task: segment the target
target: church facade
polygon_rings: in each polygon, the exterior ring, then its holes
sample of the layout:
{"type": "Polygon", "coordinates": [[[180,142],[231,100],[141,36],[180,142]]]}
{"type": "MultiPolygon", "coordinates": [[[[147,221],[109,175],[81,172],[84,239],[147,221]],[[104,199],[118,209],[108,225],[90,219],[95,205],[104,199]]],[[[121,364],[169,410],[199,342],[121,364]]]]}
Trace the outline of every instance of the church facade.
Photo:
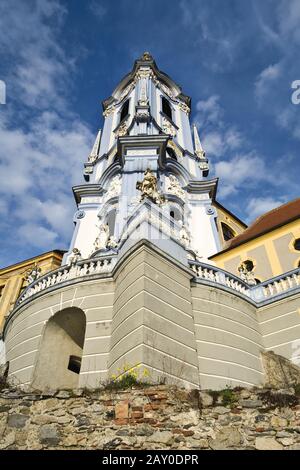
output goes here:
{"type": "Polygon", "coordinates": [[[172,79],[158,69],[151,55],[146,53],[135,62],[131,72],[123,78],[110,97],[103,102],[104,127],[97,134],[95,143],[84,167],[85,184],[72,188],[78,208],[74,216],[75,227],[69,250],[64,255],[61,267],[43,276],[37,275],[19,297],[14,309],[6,320],[3,332],[10,377],[19,383],[38,389],[97,387],[114,376],[121,376],[125,366],[147,370],[148,380],[154,381],[162,380],[190,387],[218,389],[228,386],[250,386],[264,383],[265,375],[262,358],[262,352],[272,351],[296,362],[300,359],[300,271],[298,267],[258,283],[248,265],[225,270],[219,267],[213,257],[226,250],[226,243],[233,237],[242,236],[247,226],[216,201],[218,179],[209,177],[209,163],[201,144],[197,129],[190,126],[190,99],[172,79]]]}

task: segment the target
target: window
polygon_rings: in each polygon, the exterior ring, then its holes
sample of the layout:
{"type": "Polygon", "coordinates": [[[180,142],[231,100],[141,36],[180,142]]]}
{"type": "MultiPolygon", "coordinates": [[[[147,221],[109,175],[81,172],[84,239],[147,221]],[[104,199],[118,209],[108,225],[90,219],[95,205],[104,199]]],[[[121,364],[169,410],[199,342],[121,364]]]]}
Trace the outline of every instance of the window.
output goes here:
{"type": "Polygon", "coordinates": [[[235,233],[234,232],[229,226],[224,223],[221,223],[222,231],[224,240],[227,241],[235,237],[235,233]]]}
{"type": "Polygon", "coordinates": [[[298,251],[300,251],[300,238],[299,238],[295,240],[294,245],[294,249],[298,251]]]}
{"type": "Polygon", "coordinates": [[[80,372],[81,364],[81,357],[72,355],[69,358],[68,370],[69,370],[77,374],[81,373],[80,372]]]}
{"type": "Polygon", "coordinates": [[[175,217],[174,211],[170,211],[170,217],[174,219],[175,217]]]}
{"type": "Polygon", "coordinates": [[[169,157],[175,160],[177,160],[177,158],[175,154],[174,150],[169,147],[167,149],[167,153],[169,157]]]}
{"type": "Polygon", "coordinates": [[[123,105],[120,116],[120,122],[121,122],[125,119],[129,112],[129,100],[127,100],[123,105]]]}
{"type": "Polygon", "coordinates": [[[162,112],[168,117],[172,120],[172,110],[169,101],[164,97],[162,97],[162,112]]]}

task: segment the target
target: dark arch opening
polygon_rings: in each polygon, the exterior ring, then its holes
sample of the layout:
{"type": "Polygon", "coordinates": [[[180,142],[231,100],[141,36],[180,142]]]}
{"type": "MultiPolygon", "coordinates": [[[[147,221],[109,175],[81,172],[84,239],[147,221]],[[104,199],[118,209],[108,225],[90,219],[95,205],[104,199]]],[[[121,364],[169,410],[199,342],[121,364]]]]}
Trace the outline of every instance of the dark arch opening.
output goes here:
{"type": "Polygon", "coordinates": [[[164,97],[162,97],[162,111],[166,116],[172,120],[172,109],[168,100],[164,97]]]}
{"type": "Polygon", "coordinates": [[[60,311],[50,318],[45,327],[38,353],[38,357],[33,377],[32,386],[40,390],[67,388],[74,388],[78,387],[79,376],[86,328],[86,320],[84,312],[80,309],[76,307],[71,307],[60,311]]]}
{"type": "Polygon", "coordinates": [[[221,223],[222,231],[224,240],[227,241],[235,237],[235,232],[226,224],[222,222],[221,223]]]}
{"type": "Polygon", "coordinates": [[[125,119],[129,112],[129,100],[125,100],[127,101],[123,104],[120,115],[120,122],[121,122],[125,119]]]}

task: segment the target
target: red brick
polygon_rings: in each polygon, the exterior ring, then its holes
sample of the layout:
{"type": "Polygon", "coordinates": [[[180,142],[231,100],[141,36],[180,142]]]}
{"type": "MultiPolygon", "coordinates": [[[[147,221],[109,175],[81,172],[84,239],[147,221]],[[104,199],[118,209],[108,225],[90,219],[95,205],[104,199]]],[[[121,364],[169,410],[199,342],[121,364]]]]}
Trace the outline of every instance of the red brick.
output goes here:
{"type": "Polygon", "coordinates": [[[133,406],[132,405],[131,410],[134,412],[138,411],[143,412],[143,407],[141,406],[133,406]]]}
{"type": "Polygon", "coordinates": [[[144,407],[144,411],[160,410],[161,409],[161,405],[155,404],[146,404],[144,407]]]}
{"type": "Polygon", "coordinates": [[[131,418],[135,419],[136,418],[143,418],[144,414],[143,415],[143,411],[132,411],[131,414],[131,418]]]}
{"type": "Polygon", "coordinates": [[[119,418],[121,419],[115,419],[114,422],[116,425],[124,425],[128,424],[129,420],[128,418],[119,418]]]}
{"type": "Polygon", "coordinates": [[[129,405],[128,401],[124,401],[115,405],[115,415],[116,419],[128,418],[129,416],[129,405]]]}

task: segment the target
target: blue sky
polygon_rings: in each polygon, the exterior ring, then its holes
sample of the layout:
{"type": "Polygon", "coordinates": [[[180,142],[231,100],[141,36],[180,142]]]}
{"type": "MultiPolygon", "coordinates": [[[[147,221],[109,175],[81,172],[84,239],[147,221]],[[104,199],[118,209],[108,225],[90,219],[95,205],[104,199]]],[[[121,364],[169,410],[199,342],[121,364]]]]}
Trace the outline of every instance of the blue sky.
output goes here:
{"type": "Polygon", "coordinates": [[[191,121],[197,124],[214,175],[220,178],[218,200],[248,223],[262,213],[299,195],[300,106],[291,103],[291,82],[300,79],[300,0],[135,0],[1,0],[0,5],[0,79],[6,83],[7,91],[6,105],[0,105],[0,201],[1,233],[0,265],[4,266],[53,248],[67,249],[73,228],[72,218],[75,209],[71,187],[82,182],[82,168],[92,145],[97,129],[102,126],[101,101],[108,96],[119,81],[131,68],[134,60],[147,50],[154,56],[159,67],[173,78],[192,99],[191,121]]]}

